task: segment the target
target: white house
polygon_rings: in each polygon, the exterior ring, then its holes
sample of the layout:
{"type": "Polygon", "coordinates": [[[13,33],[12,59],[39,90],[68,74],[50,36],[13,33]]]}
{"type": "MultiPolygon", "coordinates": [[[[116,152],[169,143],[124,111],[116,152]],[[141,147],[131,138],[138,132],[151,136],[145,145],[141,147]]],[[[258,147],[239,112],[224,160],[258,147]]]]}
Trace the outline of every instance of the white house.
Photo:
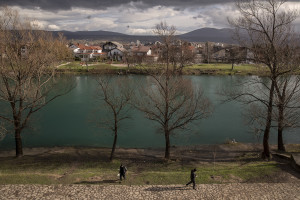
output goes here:
{"type": "Polygon", "coordinates": [[[79,58],[82,60],[80,61],[85,61],[94,60],[103,55],[102,50],[103,49],[99,46],[89,46],[81,44],[76,44],[77,48],[76,48],[73,50],[74,56],[79,58]]]}

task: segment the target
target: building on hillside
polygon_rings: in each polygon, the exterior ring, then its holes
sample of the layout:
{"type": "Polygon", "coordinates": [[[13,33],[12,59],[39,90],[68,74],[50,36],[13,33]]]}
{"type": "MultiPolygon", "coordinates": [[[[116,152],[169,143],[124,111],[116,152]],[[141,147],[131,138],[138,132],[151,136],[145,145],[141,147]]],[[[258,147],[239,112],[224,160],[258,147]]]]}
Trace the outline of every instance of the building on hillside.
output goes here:
{"type": "Polygon", "coordinates": [[[152,54],[152,51],[150,46],[146,46],[140,45],[139,46],[135,46],[131,47],[132,48],[128,50],[128,55],[132,57],[137,63],[143,63],[143,62],[151,60],[151,61],[155,60],[155,59],[152,54]]]}
{"type": "Polygon", "coordinates": [[[75,58],[79,58],[82,61],[90,61],[95,60],[100,58],[100,57],[105,55],[106,54],[102,52],[102,48],[99,46],[89,46],[81,44],[75,44],[77,45],[72,45],[72,48],[77,47],[73,51],[75,58]]]}
{"type": "Polygon", "coordinates": [[[123,45],[117,42],[105,42],[107,43],[103,44],[102,48],[104,53],[105,52],[108,52],[112,50],[113,49],[118,49],[116,48],[121,49],[123,49],[123,45]]]}
{"type": "Polygon", "coordinates": [[[107,58],[111,60],[117,61],[121,61],[123,60],[124,52],[127,51],[123,48],[114,48],[107,52],[107,58]]]}
{"type": "Polygon", "coordinates": [[[162,49],[161,45],[158,43],[158,45],[152,45],[151,48],[151,56],[154,57],[154,61],[157,61],[159,57],[162,53],[163,52],[162,49]]]}
{"type": "Polygon", "coordinates": [[[134,56],[150,56],[152,51],[151,49],[152,48],[148,46],[144,46],[140,45],[141,46],[136,46],[131,48],[131,54],[134,56]]]}

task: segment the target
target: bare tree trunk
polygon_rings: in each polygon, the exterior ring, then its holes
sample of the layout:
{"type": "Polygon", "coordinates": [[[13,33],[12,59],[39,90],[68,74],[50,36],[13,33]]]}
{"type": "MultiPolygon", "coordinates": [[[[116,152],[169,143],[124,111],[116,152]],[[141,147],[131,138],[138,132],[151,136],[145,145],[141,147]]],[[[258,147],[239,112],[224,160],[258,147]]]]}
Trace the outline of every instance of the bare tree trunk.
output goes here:
{"type": "Polygon", "coordinates": [[[115,126],[114,140],[112,149],[110,157],[110,161],[112,161],[114,157],[114,154],[116,147],[117,140],[118,134],[117,126],[115,126]]]}
{"type": "Polygon", "coordinates": [[[283,141],[283,130],[284,126],[283,128],[284,114],[284,109],[282,105],[279,105],[278,107],[279,111],[278,122],[278,150],[286,152],[285,151],[285,149],[283,141]]]}
{"type": "Polygon", "coordinates": [[[165,159],[169,160],[170,158],[170,142],[169,131],[167,130],[165,130],[165,144],[166,142],[165,151],[165,159]]]}
{"type": "Polygon", "coordinates": [[[271,126],[272,118],[273,102],[274,90],[274,81],[276,80],[272,80],[269,96],[268,111],[267,115],[265,131],[264,130],[263,145],[263,149],[264,149],[262,154],[262,158],[265,159],[265,158],[269,159],[270,158],[269,141],[270,130],[271,126]]]}
{"type": "Polygon", "coordinates": [[[16,152],[16,157],[20,157],[23,156],[22,141],[21,136],[21,132],[20,128],[16,128],[15,131],[15,136],[16,152]]]}

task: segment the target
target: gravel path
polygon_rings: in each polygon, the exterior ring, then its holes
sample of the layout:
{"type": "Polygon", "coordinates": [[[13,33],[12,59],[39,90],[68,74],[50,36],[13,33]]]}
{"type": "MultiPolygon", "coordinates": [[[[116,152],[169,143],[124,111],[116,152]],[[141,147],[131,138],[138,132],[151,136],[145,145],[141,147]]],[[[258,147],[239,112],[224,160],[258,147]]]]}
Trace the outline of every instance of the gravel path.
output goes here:
{"type": "Polygon", "coordinates": [[[235,199],[239,200],[244,199],[262,199],[271,200],[276,199],[291,200],[296,199],[300,200],[300,183],[256,183],[254,184],[217,184],[197,185],[197,190],[193,190],[192,187],[187,187],[180,185],[176,185],[156,186],[152,185],[146,186],[135,186],[113,185],[106,186],[98,185],[0,185],[0,199],[10,199],[8,200],[17,199],[52,199],[78,199],[82,200],[87,199],[109,199],[107,200],[136,199],[150,200],[159,199],[178,199],[182,200],[187,199],[235,199]]]}

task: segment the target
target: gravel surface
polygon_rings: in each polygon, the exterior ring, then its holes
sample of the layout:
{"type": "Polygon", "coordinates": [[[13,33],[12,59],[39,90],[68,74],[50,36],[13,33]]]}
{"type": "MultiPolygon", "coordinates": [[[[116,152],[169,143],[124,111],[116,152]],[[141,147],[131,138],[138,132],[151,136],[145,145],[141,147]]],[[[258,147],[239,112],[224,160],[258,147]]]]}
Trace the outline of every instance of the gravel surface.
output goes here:
{"type": "Polygon", "coordinates": [[[264,199],[269,200],[278,199],[287,200],[300,199],[300,183],[268,183],[242,184],[237,183],[233,184],[207,184],[197,185],[196,191],[191,188],[180,185],[159,185],[137,186],[111,185],[107,186],[97,185],[0,185],[0,200],[9,199],[9,200],[18,199],[37,199],[41,200],[46,199],[78,199],[82,200],[87,199],[107,199],[111,200],[132,199],[154,200],[155,199],[178,199],[182,200],[187,199],[235,199],[239,200],[244,199],[264,199]]]}

